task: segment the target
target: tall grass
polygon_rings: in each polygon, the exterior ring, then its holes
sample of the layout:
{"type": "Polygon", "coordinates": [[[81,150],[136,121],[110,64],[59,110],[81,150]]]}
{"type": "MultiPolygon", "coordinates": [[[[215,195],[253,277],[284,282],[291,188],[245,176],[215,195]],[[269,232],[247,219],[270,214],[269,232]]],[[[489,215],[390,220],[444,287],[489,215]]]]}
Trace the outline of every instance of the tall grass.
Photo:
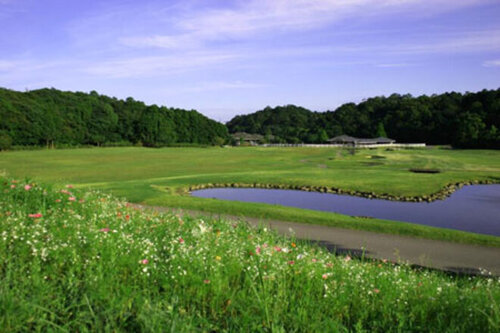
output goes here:
{"type": "Polygon", "coordinates": [[[452,277],[439,272],[416,271],[405,265],[335,256],[318,247],[282,237],[264,228],[254,229],[243,223],[237,224],[222,220],[183,217],[137,210],[106,194],[40,185],[27,181],[0,179],[0,326],[2,331],[66,331],[70,332],[121,331],[163,332],[168,331],[297,331],[322,332],[367,331],[492,332],[500,330],[500,279],[492,277],[452,277]]]}

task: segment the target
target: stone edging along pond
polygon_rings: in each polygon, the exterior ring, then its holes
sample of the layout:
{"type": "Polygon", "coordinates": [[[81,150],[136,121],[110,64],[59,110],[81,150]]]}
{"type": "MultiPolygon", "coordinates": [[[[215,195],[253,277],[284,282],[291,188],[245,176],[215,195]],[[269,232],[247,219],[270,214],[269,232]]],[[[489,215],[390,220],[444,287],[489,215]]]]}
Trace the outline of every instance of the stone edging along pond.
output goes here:
{"type": "Polygon", "coordinates": [[[379,194],[373,192],[369,192],[350,190],[346,190],[334,187],[320,186],[294,185],[263,184],[261,183],[212,183],[192,185],[187,188],[189,192],[197,190],[215,188],[248,188],[271,189],[296,190],[306,191],[357,196],[372,199],[381,199],[394,201],[413,202],[431,202],[437,200],[442,200],[447,198],[454,192],[464,186],[469,185],[498,184],[498,181],[490,180],[472,180],[474,181],[459,182],[446,185],[439,191],[432,194],[420,196],[397,196],[385,193],[379,194]]]}

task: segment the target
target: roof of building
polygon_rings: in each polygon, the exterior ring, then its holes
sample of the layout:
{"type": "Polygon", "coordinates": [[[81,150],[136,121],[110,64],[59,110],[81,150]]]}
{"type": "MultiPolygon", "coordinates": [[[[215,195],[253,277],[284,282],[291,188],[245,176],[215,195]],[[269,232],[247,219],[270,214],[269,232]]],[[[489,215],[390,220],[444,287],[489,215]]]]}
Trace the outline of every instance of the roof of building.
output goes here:
{"type": "Polygon", "coordinates": [[[359,138],[353,137],[346,135],[341,135],[330,139],[327,141],[330,142],[348,143],[357,144],[380,144],[393,143],[396,141],[395,140],[387,138],[382,137],[374,138],[359,138]]]}
{"type": "Polygon", "coordinates": [[[230,135],[236,140],[251,141],[259,141],[264,139],[264,136],[263,136],[259,134],[252,134],[244,132],[237,132],[230,135]]]}

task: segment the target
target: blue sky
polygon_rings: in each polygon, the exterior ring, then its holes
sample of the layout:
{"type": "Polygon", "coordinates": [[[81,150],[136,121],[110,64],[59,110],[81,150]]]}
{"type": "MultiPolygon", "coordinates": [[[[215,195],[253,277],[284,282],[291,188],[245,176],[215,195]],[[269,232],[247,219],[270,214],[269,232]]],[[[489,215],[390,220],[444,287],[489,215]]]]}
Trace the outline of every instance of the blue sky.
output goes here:
{"type": "Polygon", "coordinates": [[[346,102],[358,102],[365,98],[393,93],[430,94],[454,90],[460,92],[500,88],[500,0],[266,0],[224,1],[202,0],[156,1],[0,0],[0,86],[20,90],[48,87],[74,91],[92,91],[121,98],[131,96],[144,102],[188,109],[195,109],[216,120],[227,121],[237,114],[248,113],[268,106],[295,104],[319,111],[332,110],[346,102]]]}

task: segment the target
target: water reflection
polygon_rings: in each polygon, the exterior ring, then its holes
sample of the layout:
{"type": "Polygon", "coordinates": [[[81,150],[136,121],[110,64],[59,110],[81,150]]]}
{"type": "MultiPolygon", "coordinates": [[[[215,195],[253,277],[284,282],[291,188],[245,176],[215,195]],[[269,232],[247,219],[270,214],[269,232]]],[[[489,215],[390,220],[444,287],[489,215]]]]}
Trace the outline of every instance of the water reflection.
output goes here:
{"type": "Polygon", "coordinates": [[[384,219],[409,222],[426,225],[500,236],[500,185],[471,185],[458,190],[445,200],[440,200],[429,203],[400,202],[334,194],[288,190],[244,188],[227,188],[207,189],[195,191],[191,195],[198,197],[249,202],[255,202],[281,205],[322,211],[333,212],[355,216],[366,216],[384,219]]]}

